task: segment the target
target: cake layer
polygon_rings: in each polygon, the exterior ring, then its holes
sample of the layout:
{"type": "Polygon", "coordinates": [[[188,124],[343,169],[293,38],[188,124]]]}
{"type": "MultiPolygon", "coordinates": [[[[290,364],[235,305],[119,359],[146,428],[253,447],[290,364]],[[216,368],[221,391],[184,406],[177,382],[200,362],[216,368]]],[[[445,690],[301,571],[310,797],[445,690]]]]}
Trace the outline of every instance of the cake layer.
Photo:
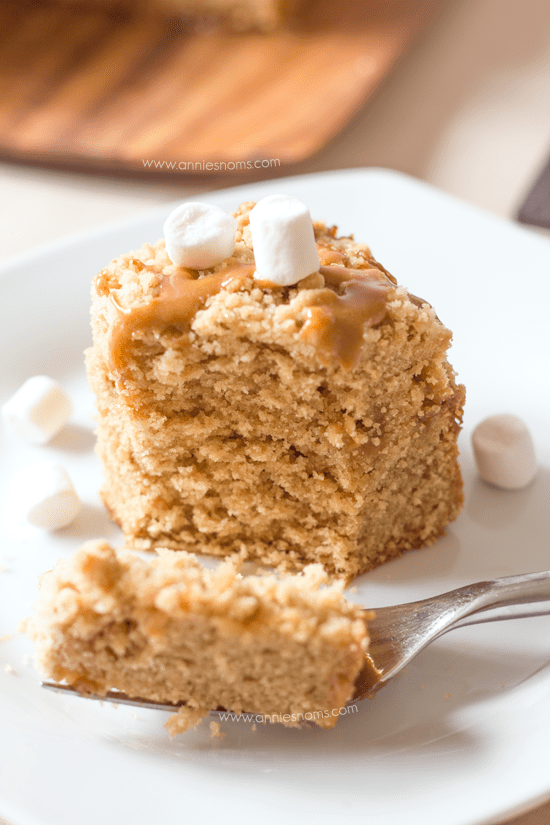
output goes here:
{"type": "Polygon", "coordinates": [[[315,225],[321,270],[290,288],[256,281],[248,220],[251,204],[244,204],[238,214],[239,226],[235,256],[206,272],[183,271],[171,264],[162,241],[116,260],[95,280],[93,311],[94,346],[87,356],[90,380],[98,402],[98,451],[104,467],[103,499],[131,545],[144,550],[162,546],[222,555],[243,549],[249,558],[296,568],[317,560],[333,573],[353,576],[409,549],[433,542],[461,509],[462,491],[456,443],[465,395],[445,357],[452,336],[427,303],[409,294],[373,259],[369,249],[319,223],[315,225]]]}
{"type": "Polygon", "coordinates": [[[147,561],[129,552],[116,552],[105,542],[88,542],[68,560],[62,560],[42,578],[39,598],[33,617],[27,623],[27,632],[36,642],[36,661],[44,675],[75,687],[81,692],[103,695],[115,688],[128,695],[160,702],[186,703],[167,725],[173,734],[195,725],[208,711],[221,707],[236,713],[247,711],[293,727],[310,720],[323,727],[332,727],[338,719],[338,712],[353,695],[355,680],[364,664],[368,641],[364,611],[344,599],[341,583],[323,586],[328,579],[318,564],[308,567],[302,575],[278,578],[272,575],[240,575],[236,563],[227,560],[214,571],[204,569],[191,554],[165,551],[147,561]]]}

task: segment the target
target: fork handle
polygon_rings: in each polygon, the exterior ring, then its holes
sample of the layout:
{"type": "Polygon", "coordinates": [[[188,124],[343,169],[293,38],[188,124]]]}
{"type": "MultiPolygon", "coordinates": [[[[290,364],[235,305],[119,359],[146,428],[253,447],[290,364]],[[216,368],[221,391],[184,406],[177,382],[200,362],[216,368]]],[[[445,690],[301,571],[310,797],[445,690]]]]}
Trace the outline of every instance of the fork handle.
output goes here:
{"type": "Polygon", "coordinates": [[[546,615],[550,615],[550,571],[499,578],[491,581],[480,582],[455,590],[448,596],[454,600],[458,597],[461,603],[461,608],[456,620],[443,629],[442,633],[457,627],[487,622],[546,615]]]}

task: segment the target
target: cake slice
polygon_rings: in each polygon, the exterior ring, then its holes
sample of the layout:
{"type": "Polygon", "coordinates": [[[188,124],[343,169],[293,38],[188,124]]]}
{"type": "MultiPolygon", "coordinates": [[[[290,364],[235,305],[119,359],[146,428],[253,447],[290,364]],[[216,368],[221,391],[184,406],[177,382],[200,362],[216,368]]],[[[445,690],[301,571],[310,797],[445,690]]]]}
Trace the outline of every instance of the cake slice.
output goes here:
{"type": "Polygon", "coordinates": [[[319,259],[319,270],[288,287],[257,279],[249,220],[252,202],[238,208],[235,253],[205,271],[173,265],[163,240],[113,260],[93,281],[93,346],[87,353],[88,376],[98,401],[98,454],[104,467],[103,500],[122,530],[129,546],[138,549],[170,548],[222,556],[238,552],[263,563],[293,569],[318,561],[332,574],[353,577],[409,550],[433,543],[460,511],[463,499],[457,444],[465,394],[446,358],[452,335],[427,302],[412,295],[373,258],[370,249],[320,222],[313,224],[319,259]]]}
{"type": "Polygon", "coordinates": [[[129,552],[116,552],[105,542],[90,542],[42,577],[40,594],[33,617],[27,621],[27,632],[36,642],[36,662],[46,677],[65,681],[82,692],[103,695],[115,688],[131,696],[162,702],[186,703],[166,724],[173,735],[197,724],[211,710],[221,707],[239,714],[244,711],[293,727],[309,720],[326,729],[335,725],[346,702],[353,696],[355,680],[364,665],[368,641],[364,611],[344,599],[341,583],[320,587],[328,579],[318,564],[308,567],[302,575],[279,578],[272,575],[240,575],[234,561],[222,562],[215,571],[206,570],[191,554],[166,551],[146,561],[129,552]]]}

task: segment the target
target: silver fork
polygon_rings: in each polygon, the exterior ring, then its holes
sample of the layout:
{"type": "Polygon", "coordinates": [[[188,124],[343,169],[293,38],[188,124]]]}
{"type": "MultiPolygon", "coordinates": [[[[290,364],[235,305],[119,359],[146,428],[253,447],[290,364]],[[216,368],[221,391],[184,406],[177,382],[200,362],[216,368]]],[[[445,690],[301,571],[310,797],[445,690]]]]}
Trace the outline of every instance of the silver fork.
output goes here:
{"type": "MultiPolygon", "coordinates": [[[[356,681],[355,700],[371,694],[399,672],[425,647],[445,633],[454,628],[486,622],[550,615],[550,571],[507,577],[476,583],[424,600],[374,610],[374,617],[367,622],[370,636],[369,655],[365,667],[356,681]]],[[[172,710],[186,703],[162,703],[140,698],[129,697],[124,693],[112,690],[105,696],[85,694],[89,698],[153,709],[172,710]]],[[[41,686],[52,690],[80,695],[76,689],[64,684],[44,681],[41,686]]]]}
{"type": "Polygon", "coordinates": [[[447,632],[455,628],[482,623],[546,615],[550,615],[550,571],[499,578],[471,584],[428,599],[374,610],[374,618],[369,621],[368,628],[371,639],[368,652],[370,659],[356,681],[355,699],[371,694],[397,674],[419,653],[432,642],[447,632]]]}

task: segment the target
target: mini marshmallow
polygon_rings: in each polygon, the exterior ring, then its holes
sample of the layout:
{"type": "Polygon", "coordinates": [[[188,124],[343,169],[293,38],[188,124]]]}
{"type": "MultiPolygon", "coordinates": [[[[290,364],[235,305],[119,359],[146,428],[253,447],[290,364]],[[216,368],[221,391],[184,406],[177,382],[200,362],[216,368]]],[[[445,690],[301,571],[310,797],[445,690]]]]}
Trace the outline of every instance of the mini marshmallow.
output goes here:
{"type": "Polygon", "coordinates": [[[49,530],[56,530],[66,526],[72,522],[81,510],[82,504],[67,473],[63,467],[54,461],[45,461],[24,468],[17,472],[12,480],[10,488],[10,503],[15,516],[37,527],[49,530]]]}
{"type": "Polygon", "coordinates": [[[472,435],[473,450],[479,473],[484,480],[498,487],[509,490],[518,490],[528,485],[536,475],[537,465],[533,443],[528,429],[521,419],[511,414],[499,414],[487,418],[476,427],[472,435]]]}
{"type": "Polygon", "coordinates": [[[175,209],[164,223],[164,233],[167,252],[173,263],[179,266],[197,269],[206,269],[214,266],[232,255],[235,249],[235,236],[237,229],[237,221],[233,216],[216,206],[198,202],[187,202],[175,209]]]}
{"type": "Polygon", "coordinates": [[[272,282],[284,286],[292,285],[313,273],[318,271],[320,265],[310,213],[305,205],[295,198],[284,195],[271,195],[259,201],[250,213],[250,227],[254,251],[256,268],[255,278],[272,282]]]}
{"type": "Polygon", "coordinates": [[[40,375],[29,378],[12,397],[2,406],[2,415],[18,435],[31,444],[44,445],[54,437],[66,423],[72,413],[72,405],[70,400],[59,383],[48,376],[40,375]]]}

